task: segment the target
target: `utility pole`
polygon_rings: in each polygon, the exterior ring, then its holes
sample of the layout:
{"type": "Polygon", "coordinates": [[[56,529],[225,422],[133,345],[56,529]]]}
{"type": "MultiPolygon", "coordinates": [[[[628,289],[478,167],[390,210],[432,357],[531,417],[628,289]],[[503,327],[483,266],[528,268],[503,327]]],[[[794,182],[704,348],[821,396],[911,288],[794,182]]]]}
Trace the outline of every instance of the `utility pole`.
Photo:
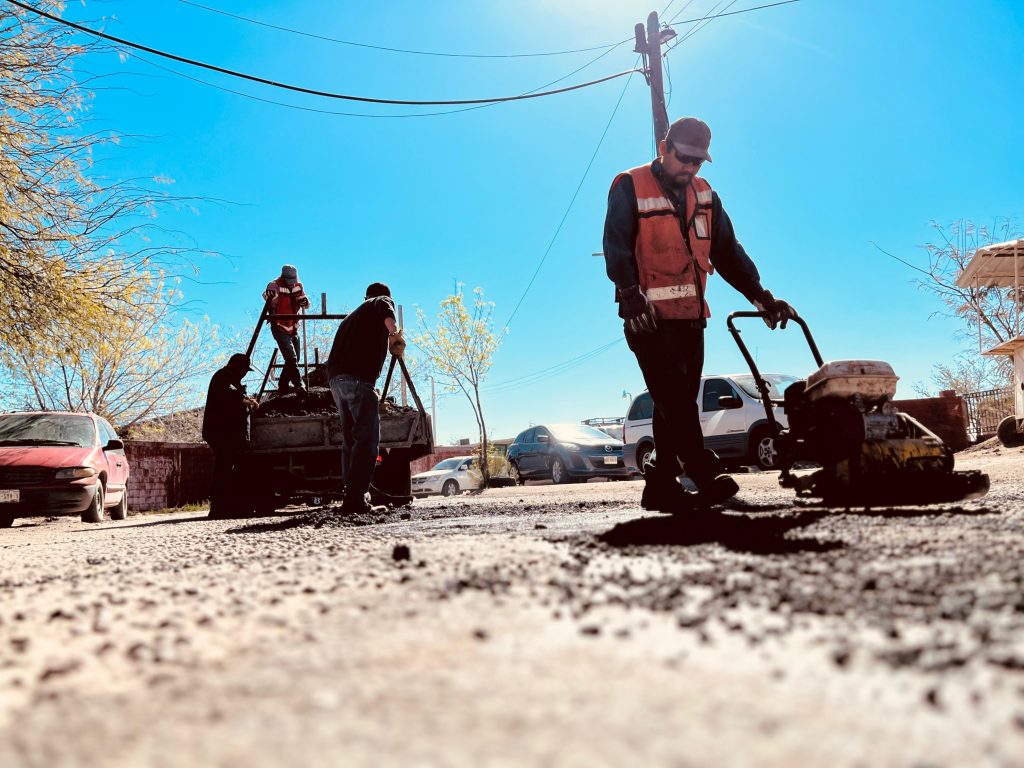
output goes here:
{"type": "Polygon", "coordinates": [[[661,47],[663,42],[675,36],[675,32],[671,29],[661,30],[657,12],[651,12],[648,17],[646,27],[641,23],[635,24],[636,52],[644,55],[646,78],[651,90],[651,97],[655,144],[666,138],[669,126],[664,90],[661,47]]]}

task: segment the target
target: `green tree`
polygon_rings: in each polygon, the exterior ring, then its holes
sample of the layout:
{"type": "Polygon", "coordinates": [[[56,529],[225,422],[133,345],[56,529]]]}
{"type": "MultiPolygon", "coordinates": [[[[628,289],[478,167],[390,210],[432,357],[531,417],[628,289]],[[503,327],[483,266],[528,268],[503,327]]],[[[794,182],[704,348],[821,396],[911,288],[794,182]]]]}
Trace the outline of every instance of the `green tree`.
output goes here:
{"type": "Polygon", "coordinates": [[[3,398],[9,406],[48,410],[94,411],[120,427],[130,427],[143,420],[176,412],[195,405],[212,373],[222,359],[216,328],[205,319],[197,323],[180,317],[181,293],[161,279],[143,278],[136,290],[136,301],[130,312],[116,313],[105,321],[103,335],[84,347],[55,352],[42,346],[0,347],[0,362],[6,370],[8,382],[3,398]]]}
{"type": "MultiPolygon", "coordinates": [[[[88,115],[91,79],[76,81],[74,67],[84,55],[101,47],[97,42],[73,43],[67,29],[38,21],[37,17],[7,3],[0,3],[0,292],[4,297],[4,309],[0,319],[0,346],[71,355],[88,340],[100,337],[111,313],[124,313],[136,302],[147,270],[174,265],[186,250],[163,244],[170,236],[154,225],[154,213],[163,206],[184,200],[153,189],[161,179],[107,179],[96,172],[95,154],[120,151],[128,137],[115,131],[95,129],[88,115]]],[[[41,0],[35,5],[54,14],[62,11],[62,2],[41,0]]]]}
{"type": "Polygon", "coordinates": [[[462,393],[470,404],[478,426],[480,444],[479,457],[484,488],[490,479],[490,462],[484,459],[490,455],[483,405],[480,395],[480,389],[490,370],[494,355],[508,330],[494,331],[493,313],[494,303],[485,300],[482,288],[476,287],[468,307],[460,284],[456,292],[443,300],[435,323],[431,326],[424,311],[417,307],[419,333],[411,339],[419,351],[423,366],[430,370],[445,391],[462,393]]]}

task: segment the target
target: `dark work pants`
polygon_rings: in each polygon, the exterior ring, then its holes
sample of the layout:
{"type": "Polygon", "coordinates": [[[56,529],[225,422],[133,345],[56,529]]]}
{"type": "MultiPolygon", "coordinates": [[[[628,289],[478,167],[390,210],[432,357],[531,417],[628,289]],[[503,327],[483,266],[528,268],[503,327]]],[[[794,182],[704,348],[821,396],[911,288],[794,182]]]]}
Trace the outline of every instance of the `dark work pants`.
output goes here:
{"type": "Polygon", "coordinates": [[[211,512],[215,514],[227,514],[235,505],[235,476],[244,443],[234,442],[224,442],[218,441],[210,444],[214,457],[211,493],[211,512]]]}
{"type": "Polygon", "coordinates": [[[722,469],[713,451],[705,450],[697,402],[704,359],[704,329],[689,321],[677,320],[659,320],[657,329],[652,334],[626,334],[627,343],[635,355],[654,405],[653,420],[653,433],[657,455],[654,467],[646,473],[647,483],[654,484],[674,482],[681,472],[677,462],[682,462],[686,473],[699,488],[708,484],[722,469]]]}
{"type": "Polygon", "coordinates": [[[350,375],[338,375],[330,379],[330,387],[338,408],[341,423],[343,448],[342,467],[345,486],[345,507],[360,509],[365,505],[365,496],[370,486],[379,450],[380,426],[379,399],[372,384],[350,375]]]}
{"type": "Polygon", "coordinates": [[[272,325],[272,334],[281,352],[284,366],[279,381],[281,387],[288,385],[296,388],[302,386],[302,380],[298,367],[298,357],[300,350],[300,343],[297,333],[291,333],[272,325]]]}

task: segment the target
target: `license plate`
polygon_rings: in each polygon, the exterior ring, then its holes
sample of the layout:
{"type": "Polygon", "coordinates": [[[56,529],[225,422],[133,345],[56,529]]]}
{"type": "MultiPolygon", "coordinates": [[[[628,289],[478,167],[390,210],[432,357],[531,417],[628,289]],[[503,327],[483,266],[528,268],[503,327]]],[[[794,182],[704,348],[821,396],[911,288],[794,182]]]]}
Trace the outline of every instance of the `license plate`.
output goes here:
{"type": "Polygon", "coordinates": [[[609,465],[617,465],[618,461],[617,457],[613,456],[604,456],[604,464],[609,465]]]}
{"type": "Polygon", "coordinates": [[[0,489],[0,503],[17,503],[20,499],[20,491],[16,489],[0,489]]]}

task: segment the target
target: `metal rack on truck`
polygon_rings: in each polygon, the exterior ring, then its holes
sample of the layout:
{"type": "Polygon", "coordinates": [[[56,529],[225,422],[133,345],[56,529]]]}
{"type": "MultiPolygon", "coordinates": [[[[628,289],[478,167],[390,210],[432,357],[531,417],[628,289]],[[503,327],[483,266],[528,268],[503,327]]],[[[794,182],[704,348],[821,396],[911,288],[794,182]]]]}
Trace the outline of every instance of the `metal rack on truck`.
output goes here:
{"type": "MultiPolygon", "coordinates": [[[[310,363],[303,344],[303,359],[299,364],[308,392],[305,396],[296,393],[280,394],[266,386],[283,366],[277,362],[278,350],[274,348],[256,399],[261,404],[250,419],[250,438],[243,457],[243,477],[247,478],[249,505],[255,512],[268,513],[293,503],[324,503],[341,498],[344,487],[341,471],[342,435],[338,411],[327,383],[326,362],[320,360],[319,350],[315,350],[314,361],[310,363]]],[[[433,452],[432,426],[403,360],[392,357],[381,399],[380,440],[379,456],[371,484],[371,503],[398,506],[412,503],[410,462],[433,452]],[[396,403],[387,394],[396,365],[416,405],[411,407],[396,403]]],[[[327,313],[326,294],[321,294],[321,312],[279,316],[301,322],[341,322],[347,315],[327,313]]],[[[251,359],[264,323],[270,319],[269,301],[261,313],[247,350],[251,359]]]]}

